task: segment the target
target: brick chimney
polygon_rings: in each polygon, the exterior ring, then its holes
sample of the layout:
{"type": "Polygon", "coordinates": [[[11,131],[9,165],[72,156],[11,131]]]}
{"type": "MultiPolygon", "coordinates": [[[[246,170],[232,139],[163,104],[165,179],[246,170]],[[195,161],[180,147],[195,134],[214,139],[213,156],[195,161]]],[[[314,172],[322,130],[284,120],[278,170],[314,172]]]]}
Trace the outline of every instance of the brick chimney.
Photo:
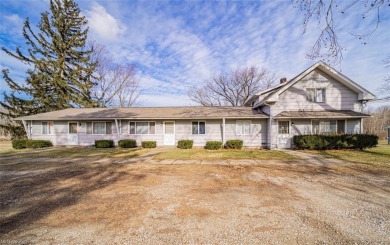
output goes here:
{"type": "Polygon", "coordinates": [[[287,78],[284,77],[280,79],[280,84],[286,83],[287,82],[287,78]]]}

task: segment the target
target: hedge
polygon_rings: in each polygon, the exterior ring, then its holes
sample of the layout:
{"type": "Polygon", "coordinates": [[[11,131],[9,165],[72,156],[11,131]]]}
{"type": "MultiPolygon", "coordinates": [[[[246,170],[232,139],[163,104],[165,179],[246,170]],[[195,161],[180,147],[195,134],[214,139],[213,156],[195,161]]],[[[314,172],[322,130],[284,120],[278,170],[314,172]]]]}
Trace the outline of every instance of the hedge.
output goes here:
{"type": "Polygon", "coordinates": [[[142,141],[142,143],[141,143],[143,148],[155,148],[156,146],[156,141],[142,141]]]}
{"type": "Polygon", "coordinates": [[[243,145],[243,141],[241,140],[227,140],[226,143],[226,148],[229,149],[242,149],[243,145]]]}
{"type": "Polygon", "coordinates": [[[114,141],[112,140],[95,140],[95,147],[98,148],[110,148],[114,147],[114,141]]]}
{"type": "Polygon", "coordinates": [[[357,149],[362,150],[366,148],[370,148],[375,147],[378,143],[378,136],[369,134],[349,134],[351,135],[345,134],[347,135],[297,135],[293,137],[293,141],[295,146],[299,149],[321,150],[340,149],[357,149]]]}
{"type": "Polygon", "coordinates": [[[220,141],[207,141],[205,147],[205,149],[212,150],[217,150],[221,148],[222,146],[222,142],[220,141]]]}
{"type": "Polygon", "coordinates": [[[12,140],[12,147],[15,149],[34,148],[40,148],[49,147],[53,146],[52,142],[48,140],[37,140],[19,139],[14,139],[16,140],[12,140]]]}
{"type": "Polygon", "coordinates": [[[40,148],[49,147],[53,146],[52,142],[48,140],[27,140],[26,143],[27,148],[40,148]]]}
{"type": "Polygon", "coordinates": [[[178,143],[177,148],[184,149],[191,149],[193,146],[193,140],[179,140],[178,143]]]}
{"type": "Polygon", "coordinates": [[[12,147],[15,149],[22,149],[27,148],[27,141],[29,140],[25,139],[15,139],[13,140],[12,141],[12,147]]]}
{"type": "Polygon", "coordinates": [[[124,148],[133,148],[137,147],[137,145],[136,140],[130,139],[124,139],[126,140],[122,140],[118,141],[118,143],[119,147],[124,148]]]}

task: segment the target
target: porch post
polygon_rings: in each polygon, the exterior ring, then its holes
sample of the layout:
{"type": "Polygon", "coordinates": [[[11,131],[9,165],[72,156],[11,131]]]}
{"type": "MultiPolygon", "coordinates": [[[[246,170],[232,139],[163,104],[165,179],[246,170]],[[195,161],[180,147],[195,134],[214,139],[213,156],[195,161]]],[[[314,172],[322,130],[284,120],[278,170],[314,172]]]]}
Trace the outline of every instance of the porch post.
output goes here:
{"type": "Polygon", "coordinates": [[[118,140],[120,140],[120,133],[118,124],[118,120],[116,118],[115,120],[114,118],[116,127],[117,135],[118,140]]]}
{"type": "Polygon", "coordinates": [[[363,118],[360,118],[360,134],[363,134],[364,133],[363,126],[363,118]]]}
{"type": "Polygon", "coordinates": [[[225,136],[226,138],[225,131],[225,118],[223,118],[222,123],[222,132],[223,130],[222,135],[222,145],[226,144],[225,143],[225,136]]]}
{"type": "Polygon", "coordinates": [[[26,124],[26,121],[24,120],[22,120],[23,125],[26,132],[27,138],[30,139],[30,133],[26,124]]]}

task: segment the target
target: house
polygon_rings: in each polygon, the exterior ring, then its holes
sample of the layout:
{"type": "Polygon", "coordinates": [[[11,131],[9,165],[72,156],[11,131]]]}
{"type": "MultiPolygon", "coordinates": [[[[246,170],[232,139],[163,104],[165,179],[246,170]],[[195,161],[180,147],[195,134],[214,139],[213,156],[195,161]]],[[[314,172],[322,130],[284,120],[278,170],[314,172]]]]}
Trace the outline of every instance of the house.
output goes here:
{"type": "Polygon", "coordinates": [[[242,139],[246,147],[288,148],[292,147],[292,135],[305,134],[342,133],[361,133],[363,128],[363,118],[370,116],[361,112],[364,104],[368,101],[374,99],[374,95],[323,62],[318,62],[300,74],[289,81],[283,78],[278,86],[259,92],[246,101],[246,107],[144,107],[122,108],[72,108],[18,118],[22,120],[29,138],[51,140],[54,145],[92,145],[96,139],[111,139],[116,142],[122,139],[134,139],[138,142],[149,140],[156,141],[158,146],[175,146],[178,140],[189,139],[194,140],[194,146],[204,146],[207,141],[216,140],[224,142],[229,139],[242,139]]]}

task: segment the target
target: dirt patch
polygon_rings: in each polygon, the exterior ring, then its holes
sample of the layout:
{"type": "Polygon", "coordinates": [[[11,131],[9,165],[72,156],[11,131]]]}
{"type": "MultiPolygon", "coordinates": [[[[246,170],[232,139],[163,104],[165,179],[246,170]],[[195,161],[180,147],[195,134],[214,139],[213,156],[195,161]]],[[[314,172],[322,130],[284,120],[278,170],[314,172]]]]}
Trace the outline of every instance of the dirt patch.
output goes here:
{"type": "Polygon", "coordinates": [[[0,194],[0,243],[55,243],[78,244],[82,243],[107,244],[141,243],[146,244],[168,244],[189,243],[193,244],[228,243],[255,244],[259,242],[268,243],[310,244],[317,243],[390,243],[388,235],[390,215],[390,180],[388,172],[377,171],[354,165],[333,166],[307,165],[298,162],[286,163],[266,163],[253,166],[190,165],[156,165],[145,163],[139,164],[81,163],[73,162],[61,164],[54,160],[37,169],[33,162],[24,163],[5,162],[6,169],[0,172],[1,181],[0,194]]]}

